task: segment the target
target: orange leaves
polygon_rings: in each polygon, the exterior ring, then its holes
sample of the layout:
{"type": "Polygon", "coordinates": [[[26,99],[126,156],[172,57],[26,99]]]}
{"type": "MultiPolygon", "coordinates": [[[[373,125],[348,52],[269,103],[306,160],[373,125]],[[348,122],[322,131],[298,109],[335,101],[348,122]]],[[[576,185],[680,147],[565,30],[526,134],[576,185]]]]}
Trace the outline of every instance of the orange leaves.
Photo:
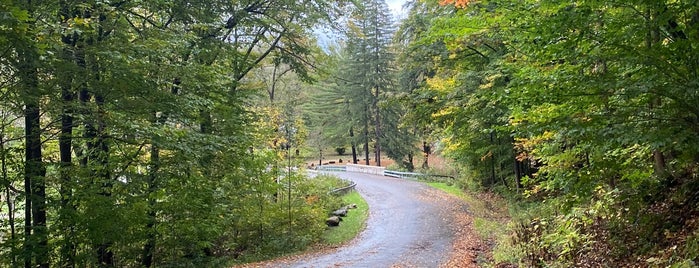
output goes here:
{"type": "Polygon", "coordinates": [[[308,205],[311,205],[319,201],[321,199],[316,195],[310,195],[305,197],[305,200],[308,205]]]}
{"type": "Polygon", "coordinates": [[[454,5],[458,8],[463,8],[467,7],[470,2],[473,2],[470,0],[440,0],[440,5],[454,5]]]}

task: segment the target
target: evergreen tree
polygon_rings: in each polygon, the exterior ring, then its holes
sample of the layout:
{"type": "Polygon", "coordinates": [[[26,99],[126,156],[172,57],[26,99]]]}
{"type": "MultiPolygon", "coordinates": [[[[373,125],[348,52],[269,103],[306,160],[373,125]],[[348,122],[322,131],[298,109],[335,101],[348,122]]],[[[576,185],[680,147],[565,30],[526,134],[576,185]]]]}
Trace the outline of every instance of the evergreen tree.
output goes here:
{"type": "Polygon", "coordinates": [[[352,147],[353,159],[356,159],[355,152],[358,144],[363,144],[364,158],[365,164],[369,165],[370,157],[370,151],[373,145],[377,165],[380,165],[382,138],[386,135],[382,133],[382,109],[380,104],[385,97],[385,92],[393,88],[393,76],[392,72],[393,54],[390,47],[393,33],[393,24],[389,10],[384,1],[369,1],[365,3],[356,5],[351,12],[347,22],[348,26],[344,37],[343,58],[337,68],[334,84],[328,88],[335,91],[333,98],[339,103],[344,103],[343,107],[348,115],[352,115],[343,124],[349,124],[342,133],[349,136],[349,142],[352,147]]]}

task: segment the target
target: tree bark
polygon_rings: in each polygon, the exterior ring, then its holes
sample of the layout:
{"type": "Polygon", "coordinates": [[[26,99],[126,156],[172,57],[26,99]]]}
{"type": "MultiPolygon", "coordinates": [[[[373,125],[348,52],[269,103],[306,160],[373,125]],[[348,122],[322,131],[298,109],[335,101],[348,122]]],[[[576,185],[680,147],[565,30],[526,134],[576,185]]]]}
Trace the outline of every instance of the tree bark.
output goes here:
{"type": "Polygon", "coordinates": [[[369,122],[368,115],[365,116],[364,124],[365,122],[364,129],[364,143],[365,159],[365,163],[366,165],[370,165],[369,148],[369,122]]]}
{"type": "Polygon", "coordinates": [[[358,164],[357,152],[356,143],[354,139],[354,134],[353,127],[350,127],[350,136],[352,153],[353,161],[352,163],[354,164],[358,164]]]}
{"type": "Polygon", "coordinates": [[[25,141],[25,191],[27,195],[25,209],[25,249],[29,252],[25,252],[25,266],[48,267],[48,238],[46,224],[47,219],[45,201],[46,194],[45,181],[45,168],[42,162],[41,137],[40,114],[40,91],[38,81],[38,71],[36,66],[37,54],[31,47],[22,52],[19,71],[21,75],[21,82],[24,87],[24,93],[25,141]],[[37,265],[32,265],[32,256],[33,256],[37,265]]]}
{"type": "MultiPolygon", "coordinates": [[[[647,8],[648,30],[646,40],[646,48],[650,50],[656,44],[660,42],[660,30],[658,25],[656,25],[660,16],[659,12],[653,11],[651,7],[647,8]]],[[[656,176],[661,178],[670,182],[672,179],[667,169],[665,157],[661,149],[659,148],[654,148],[652,152],[653,160],[653,165],[656,176]]],[[[660,96],[656,94],[651,100],[649,104],[649,109],[652,115],[654,109],[659,109],[661,102],[660,96]]],[[[657,119],[656,123],[660,126],[661,120],[657,119]]]]}
{"type": "MultiPolygon", "coordinates": [[[[72,166],[72,145],[73,119],[75,96],[73,85],[73,74],[63,73],[58,73],[61,78],[61,98],[62,102],[61,129],[59,136],[60,169],[59,171],[61,184],[59,190],[61,201],[60,205],[61,209],[58,216],[60,223],[68,232],[61,245],[60,266],[67,267],[75,267],[76,247],[74,239],[74,226],[70,223],[70,219],[75,215],[75,207],[71,203],[72,199],[73,185],[71,178],[72,166]]],[[[63,50],[63,60],[67,63],[77,63],[73,51],[76,47],[78,36],[76,34],[62,36],[62,42],[67,48],[63,50]]],[[[74,16],[67,3],[61,1],[61,19],[63,23],[74,16]]]]}
{"type": "Polygon", "coordinates": [[[375,133],[376,137],[375,146],[375,150],[376,166],[381,166],[381,146],[380,142],[381,132],[381,126],[380,111],[378,105],[379,92],[379,88],[377,85],[375,88],[375,94],[373,102],[373,106],[375,114],[375,133]]]}
{"type": "MultiPolygon", "coordinates": [[[[106,112],[104,107],[105,101],[104,97],[101,92],[96,92],[94,98],[97,106],[96,125],[93,148],[88,149],[93,154],[89,157],[93,160],[93,165],[98,165],[91,170],[93,174],[98,180],[99,194],[105,197],[106,202],[111,202],[113,182],[111,178],[111,172],[109,166],[109,158],[110,152],[107,138],[106,112]]],[[[98,264],[105,267],[114,267],[114,254],[111,248],[113,243],[110,238],[111,234],[107,234],[105,239],[97,247],[98,264]]],[[[99,81],[99,75],[95,79],[99,81]]],[[[94,74],[98,74],[96,69],[94,74]]],[[[112,204],[108,204],[110,209],[112,204]]]]}
{"type": "MultiPolygon", "coordinates": [[[[491,181],[489,185],[491,185],[495,184],[496,180],[495,160],[495,153],[494,148],[490,150],[491,154],[491,181]]],[[[494,140],[495,138],[494,131],[491,131],[490,134],[490,138],[491,146],[494,146],[494,140]]]]}
{"type": "Polygon", "coordinates": [[[147,195],[148,208],[146,229],[147,235],[146,242],[143,248],[142,266],[147,267],[151,267],[153,263],[153,260],[156,243],[156,229],[155,229],[157,213],[155,208],[156,200],[154,194],[158,187],[157,182],[158,171],[160,167],[160,160],[159,149],[156,144],[152,144],[150,152],[150,169],[147,181],[148,186],[147,195]]]}
{"type": "Polygon", "coordinates": [[[426,141],[423,141],[423,148],[424,160],[422,166],[423,169],[428,169],[429,167],[429,163],[428,161],[431,150],[430,146],[428,145],[426,141]]]}
{"type": "MultiPolygon", "coordinates": [[[[17,267],[16,259],[16,255],[14,243],[16,239],[15,219],[13,193],[11,189],[11,182],[8,176],[8,171],[6,153],[5,143],[4,136],[0,134],[0,158],[2,173],[2,179],[5,184],[4,194],[6,199],[8,215],[8,222],[10,229],[10,238],[12,242],[11,247],[11,267],[17,267]]],[[[5,133],[4,125],[3,123],[3,128],[0,133],[5,133]]]]}
{"type": "Polygon", "coordinates": [[[71,223],[69,222],[74,214],[75,208],[71,203],[72,197],[73,185],[71,177],[72,167],[72,142],[73,120],[73,106],[74,96],[71,85],[72,79],[69,78],[63,81],[62,90],[62,99],[61,132],[59,136],[60,168],[60,179],[61,183],[59,191],[61,200],[60,220],[63,227],[67,229],[68,235],[64,239],[61,252],[62,266],[71,267],[75,265],[76,246],[72,237],[74,237],[74,229],[71,223]]]}

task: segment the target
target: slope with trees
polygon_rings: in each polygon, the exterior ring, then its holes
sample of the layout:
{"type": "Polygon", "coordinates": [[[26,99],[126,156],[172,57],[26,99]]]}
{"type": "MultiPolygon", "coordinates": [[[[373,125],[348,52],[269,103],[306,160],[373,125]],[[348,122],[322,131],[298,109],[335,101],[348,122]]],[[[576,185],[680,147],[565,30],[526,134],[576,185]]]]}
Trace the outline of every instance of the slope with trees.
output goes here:
{"type": "Polygon", "coordinates": [[[280,123],[266,121],[266,113],[249,104],[258,82],[252,74],[268,59],[290,67],[304,77],[313,40],[306,37],[313,26],[330,18],[341,3],[321,1],[212,1],[197,3],[177,1],[3,1],[0,5],[0,45],[0,81],[2,125],[1,141],[3,199],[0,222],[0,263],[24,267],[75,266],[164,266],[183,265],[206,266],[220,265],[231,259],[255,258],[260,254],[299,248],[319,238],[322,222],[311,220],[323,217],[324,204],[307,202],[305,195],[326,196],[327,189],[315,189],[299,175],[265,171],[270,166],[280,166],[282,152],[271,144],[280,123]],[[283,177],[289,187],[283,188],[277,181],[283,177]]]}
{"type": "Polygon", "coordinates": [[[645,266],[687,265],[696,262],[697,220],[697,159],[697,63],[697,7],[693,1],[636,1],[621,3],[605,1],[462,1],[444,0],[438,8],[436,2],[415,1],[411,9],[419,14],[409,16],[404,28],[425,30],[412,39],[404,52],[411,63],[411,56],[431,59],[415,66],[427,76],[411,95],[416,118],[422,118],[424,128],[435,127],[434,134],[440,136],[446,152],[465,168],[468,178],[489,189],[496,189],[529,208],[512,228],[515,240],[510,243],[519,250],[512,259],[528,266],[598,266],[611,263],[645,266]]]}

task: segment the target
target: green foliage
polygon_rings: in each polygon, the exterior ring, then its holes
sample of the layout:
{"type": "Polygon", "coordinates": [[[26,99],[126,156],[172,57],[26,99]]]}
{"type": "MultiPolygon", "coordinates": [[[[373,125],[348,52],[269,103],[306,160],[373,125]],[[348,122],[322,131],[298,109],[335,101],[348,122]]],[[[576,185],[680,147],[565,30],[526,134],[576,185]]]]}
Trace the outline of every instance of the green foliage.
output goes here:
{"type": "Polygon", "coordinates": [[[233,220],[235,240],[235,245],[241,257],[235,262],[247,262],[265,259],[302,250],[312,244],[319,242],[326,227],[324,221],[329,213],[342,205],[341,198],[330,193],[330,190],[345,186],[346,182],[334,176],[320,175],[313,178],[305,178],[293,174],[292,179],[291,203],[289,207],[287,189],[278,189],[278,202],[268,202],[263,205],[235,208],[236,214],[244,217],[233,220]]]}
{"type": "Polygon", "coordinates": [[[697,9],[695,1],[638,1],[624,4],[601,1],[480,1],[461,6],[440,7],[418,1],[413,7],[405,29],[421,29],[410,37],[403,56],[411,68],[404,78],[425,77],[405,82],[414,86],[409,98],[415,107],[413,118],[440,138],[447,154],[465,167],[465,179],[529,203],[528,217],[515,217],[522,223],[513,229],[519,237],[513,246],[522,250],[521,263],[527,266],[598,266],[611,263],[625,263],[630,266],[688,264],[691,257],[677,253],[692,245],[677,237],[689,236],[697,228],[695,216],[677,217],[672,215],[695,215],[697,209],[687,205],[696,199],[696,183],[698,146],[697,105],[696,47],[688,45],[697,41],[697,9]],[[429,63],[418,61],[427,58],[429,63]]]}
{"type": "MultiPolygon", "coordinates": [[[[301,147],[307,135],[302,120],[289,109],[263,109],[251,103],[262,79],[255,73],[260,66],[274,61],[296,73],[299,81],[312,81],[308,69],[313,40],[305,36],[316,23],[331,21],[340,2],[311,1],[284,1],[269,5],[256,1],[212,1],[192,3],[173,1],[99,1],[75,2],[0,1],[0,128],[0,152],[2,163],[0,226],[0,263],[10,266],[121,267],[183,266],[194,267],[226,266],[225,262],[288,248],[298,248],[318,240],[326,210],[322,202],[335,203],[326,190],[316,190],[308,179],[296,174],[281,175],[283,154],[275,142],[301,147]],[[318,192],[320,202],[306,203],[305,195],[318,192]]],[[[300,103],[288,102],[287,108],[300,103]]]]}
{"type": "MultiPolygon", "coordinates": [[[[385,2],[381,0],[373,0],[364,2],[355,2],[354,6],[348,8],[347,24],[343,36],[346,41],[338,51],[331,51],[331,59],[327,64],[328,74],[318,87],[319,91],[310,110],[315,116],[315,126],[320,134],[336,146],[350,145],[354,152],[363,150],[367,165],[370,158],[377,158],[368,155],[371,149],[378,155],[382,154],[382,146],[386,145],[385,139],[396,131],[397,119],[389,114],[394,112],[392,106],[384,106],[387,97],[394,89],[393,65],[394,55],[391,45],[391,37],[394,31],[391,15],[385,2]]],[[[388,144],[389,148],[397,148],[396,144],[388,144]]]]}

